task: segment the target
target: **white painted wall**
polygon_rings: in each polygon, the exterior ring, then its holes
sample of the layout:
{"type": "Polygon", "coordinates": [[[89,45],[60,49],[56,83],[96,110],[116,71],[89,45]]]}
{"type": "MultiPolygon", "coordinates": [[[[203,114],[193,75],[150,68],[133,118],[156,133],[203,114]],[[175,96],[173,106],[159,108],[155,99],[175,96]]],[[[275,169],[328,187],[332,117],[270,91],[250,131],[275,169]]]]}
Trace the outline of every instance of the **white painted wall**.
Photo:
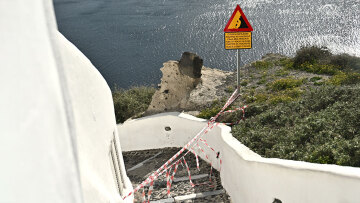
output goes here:
{"type": "MultiPolygon", "coordinates": [[[[0,0],[0,162],[0,202],[12,203],[23,202],[35,203],[44,202],[132,202],[132,197],[123,201],[117,191],[111,167],[109,154],[111,141],[117,133],[111,93],[104,79],[84,55],[58,32],[55,19],[52,2],[47,0],[0,0]]],[[[125,193],[133,189],[125,172],[121,152],[120,154],[121,169],[124,175],[126,189],[125,193]]]]}
{"type": "MultiPolygon", "coordinates": [[[[80,171],[81,182],[83,189],[83,194],[85,202],[106,202],[110,200],[117,202],[122,201],[117,189],[113,174],[111,169],[110,146],[111,141],[114,137],[118,138],[112,96],[111,91],[103,77],[85,56],[72,44],[59,33],[57,33],[57,44],[62,63],[67,65],[63,67],[68,87],[71,104],[73,109],[75,130],[77,137],[76,139],[80,171]]],[[[122,172],[125,183],[125,188],[123,195],[128,194],[132,189],[131,183],[126,174],[121,152],[121,148],[118,144],[122,172]]],[[[127,201],[132,202],[131,196],[127,201]]],[[[120,143],[118,139],[117,143],[120,143]]]]}
{"type": "MultiPolygon", "coordinates": [[[[344,167],[333,165],[322,165],[296,161],[264,158],[253,152],[231,136],[230,127],[222,125],[215,128],[204,137],[215,150],[220,151],[223,162],[221,170],[222,183],[224,187],[229,194],[233,202],[240,203],[257,202],[261,203],[268,202],[273,202],[274,198],[280,199],[284,203],[288,202],[297,203],[312,202],[316,203],[323,202],[329,203],[348,202],[360,202],[360,169],[352,167],[344,167]]],[[[173,113],[165,113],[126,122],[122,125],[118,125],[118,129],[122,147],[124,151],[140,150],[147,149],[170,147],[181,147],[189,141],[200,130],[206,125],[206,121],[185,114],[173,113]],[[170,132],[164,131],[166,126],[172,127],[170,132]]],[[[219,165],[214,153],[204,147],[214,164],[215,168],[219,169],[219,165]]],[[[197,153],[205,160],[204,156],[198,151],[197,153]]]]}

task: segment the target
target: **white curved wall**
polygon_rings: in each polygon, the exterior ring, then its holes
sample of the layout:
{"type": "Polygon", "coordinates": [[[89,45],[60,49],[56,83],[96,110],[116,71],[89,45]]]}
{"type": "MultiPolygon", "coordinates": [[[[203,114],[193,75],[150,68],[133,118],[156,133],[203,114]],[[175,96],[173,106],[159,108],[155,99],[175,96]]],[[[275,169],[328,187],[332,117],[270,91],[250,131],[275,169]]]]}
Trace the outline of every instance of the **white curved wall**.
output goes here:
{"type": "MultiPolygon", "coordinates": [[[[32,203],[47,202],[132,202],[132,197],[122,200],[116,186],[109,153],[114,134],[118,144],[117,131],[111,93],[105,81],[100,74],[84,55],[58,32],[55,19],[52,2],[47,0],[6,0],[0,2],[0,161],[0,202],[27,202],[32,203]]],[[[133,190],[125,172],[121,152],[119,156],[126,189],[124,193],[133,190]]]]}
{"type": "MultiPolygon", "coordinates": [[[[112,97],[111,91],[103,77],[91,63],[78,49],[59,33],[57,33],[56,41],[61,58],[61,60],[64,65],[64,71],[74,116],[73,124],[75,127],[77,148],[80,172],[81,182],[83,189],[83,195],[85,202],[107,202],[111,200],[115,202],[123,202],[117,189],[115,180],[111,169],[112,167],[109,153],[111,140],[115,137],[118,138],[112,97]]],[[[126,174],[121,152],[121,148],[118,144],[121,169],[125,183],[125,188],[123,195],[128,194],[132,189],[131,183],[126,174]]],[[[132,202],[132,197],[126,199],[128,202],[132,202]]],[[[116,143],[121,143],[118,139],[116,143]]]]}
{"type": "Polygon", "coordinates": [[[52,9],[51,1],[44,1],[36,0],[32,1],[10,0],[8,1],[0,1],[0,161],[0,202],[82,202],[81,187],[76,159],[76,153],[73,147],[71,130],[68,124],[68,114],[58,71],[58,66],[53,47],[53,39],[50,33],[55,26],[52,9]]]}
{"type": "MultiPolygon", "coordinates": [[[[204,137],[215,150],[220,151],[223,162],[221,170],[222,183],[224,187],[229,194],[233,202],[240,203],[257,202],[261,203],[268,202],[273,202],[275,197],[283,202],[315,202],[313,203],[325,202],[329,203],[334,202],[360,202],[360,196],[359,190],[360,186],[360,168],[344,167],[333,165],[324,165],[295,161],[263,158],[250,150],[232,137],[229,127],[222,125],[215,128],[204,137]]],[[[185,144],[206,125],[206,121],[185,114],[173,113],[165,113],[130,121],[118,126],[118,129],[122,147],[126,151],[147,149],[169,147],[181,147],[185,144]],[[165,131],[165,126],[171,127],[171,131],[165,131]]],[[[203,147],[212,160],[216,169],[220,169],[214,153],[203,147]]],[[[198,151],[197,153],[205,160],[204,156],[198,151]]]]}

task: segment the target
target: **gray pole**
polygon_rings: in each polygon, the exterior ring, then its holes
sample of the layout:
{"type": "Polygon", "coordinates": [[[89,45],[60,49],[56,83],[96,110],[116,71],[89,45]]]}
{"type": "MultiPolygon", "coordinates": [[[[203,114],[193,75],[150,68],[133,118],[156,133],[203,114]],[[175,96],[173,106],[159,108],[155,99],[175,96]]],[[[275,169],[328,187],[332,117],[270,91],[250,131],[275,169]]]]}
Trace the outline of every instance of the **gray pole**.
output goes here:
{"type": "Polygon", "coordinates": [[[241,62],[239,49],[237,49],[237,85],[238,95],[240,92],[240,62],[241,62]]]}

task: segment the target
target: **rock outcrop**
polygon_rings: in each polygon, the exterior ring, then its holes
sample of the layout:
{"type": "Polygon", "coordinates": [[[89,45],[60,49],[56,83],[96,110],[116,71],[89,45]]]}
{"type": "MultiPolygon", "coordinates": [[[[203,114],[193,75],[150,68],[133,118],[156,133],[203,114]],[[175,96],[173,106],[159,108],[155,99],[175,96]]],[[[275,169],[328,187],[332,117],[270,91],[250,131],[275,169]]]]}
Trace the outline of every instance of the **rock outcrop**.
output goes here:
{"type": "Polygon", "coordinates": [[[160,89],[156,91],[152,98],[151,104],[145,114],[147,115],[152,114],[163,112],[172,111],[178,111],[185,108],[187,103],[190,96],[190,92],[201,82],[201,72],[203,61],[200,57],[192,53],[184,52],[180,61],[169,61],[163,64],[164,65],[161,69],[163,76],[161,80],[160,89]]]}
{"type": "Polygon", "coordinates": [[[152,101],[145,113],[147,115],[163,112],[176,111],[195,111],[204,106],[212,103],[213,100],[219,99],[224,96],[225,81],[229,81],[229,77],[234,73],[203,67],[203,60],[196,54],[185,52],[179,61],[169,61],[163,64],[164,65],[161,69],[163,76],[161,80],[160,89],[156,91],[152,98],[152,101]]]}

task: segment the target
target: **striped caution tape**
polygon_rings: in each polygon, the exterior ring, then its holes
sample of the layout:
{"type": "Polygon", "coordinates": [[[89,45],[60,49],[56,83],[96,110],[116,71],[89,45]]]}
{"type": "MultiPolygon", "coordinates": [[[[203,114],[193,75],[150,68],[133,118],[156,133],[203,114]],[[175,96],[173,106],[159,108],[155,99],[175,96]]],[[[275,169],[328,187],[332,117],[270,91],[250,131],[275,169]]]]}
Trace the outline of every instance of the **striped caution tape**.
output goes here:
{"type": "MultiPolygon", "coordinates": [[[[209,121],[207,126],[206,126],[191,140],[179,151],[174,155],[159,168],[146,179],[130,192],[125,196],[124,195],[123,200],[130,196],[134,193],[138,191],[148,184],[153,180],[156,180],[157,177],[164,173],[165,169],[165,167],[171,165],[172,162],[176,159],[197,140],[201,135],[205,134],[214,127],[214,124],[216,120],[223,112],[226,108],[230,105],[240,96],[237,91],[236,89],[231,96],[220,111],[218,113],[215,117],[212,117],[209,121]]],[[[181,156],[184,157],[185,155],[181,156]]]]}
{"type": "Polygon", "coordinates": [[[198,170],[200,171],[199,165],[199,161],[198,156],[195,151],[194,148],[191,148],[191,152],[195,155],[196,161],[196,165],[198,170]]]}
{"type": "Polygon", "coordinates": [[[148,203],[150,203],[151,195],[153,190],[154,180],[152,180],[150,184],[149,191],[148,190],[148,195],[147,199],[148,203]]]}
{"type": "MultiPolygon", "coordinates": [[[[170,191],[170,171],[171,169],[172,168],[168,169],[166,173],[167,187],[167,191],[170,191]]],[[[169,196],[169,193],[168,194],[169,196]]]]}
{"type": "Polygon", "coordinates": [[[205,142],[207,141],[201,138],[199,140],[202,142],[210,149],[214,152],[216,151],[210,146],[207,144],[209,143],[205,142]]]}
{"type": "Polygon", "coordinates": [[[171,185],[173,181],[175,175],[177,171],[178,167],[180,161],[177,161],[175,165],[175,167],[172,175],[170,179],[168,179],[168,181],[167,185],[168,185],[167,189],[167,193],[168,197],[171,197],[170,193],[171,185]]]}
{"type": "Polygon", "coordinates": [[[221,123],[225,125],[231,125],[229,126],[233,125],[237,125],[240,121],[245,119],[245,108],[249,107],[246,105],[242,107],[241,108],[237,108],[233,110],[229,110],[224,112],[222,112],[222,114],[234,112],[239,111],[239,110],[242,111],[243,114],[241,120],[236,121],[238,122],[228,123],[221,123]]]}
{"type": "MultiPolygon", "coordinates": [[[[220,156],[220,152],[216,152],[214,149],[215,148],[213,148],[209,145],[205,139],[200,138],[199,141],[201,141],[203,143],[216,154],[216,158],[219,159],[220,165],[219,171],[221,171],[222,160],[220,156]]],[[[203,151],[201,148],[199,149],[203,151]]]]}
{"type": "Polygon", "coordinates": [[[190,184],[193,188],[195,185],[195,183],[194,185],[191,179],[191,175],[189,167],[185,159],[185,157],[183,157],[183,160],[187,170],[189,178],[190,184]]]}
{"type": "Polygon", "coordinates": [[[142,188],[142,197],[143,203],[146,203],[145,192],[145,188],[142,188]]]}

